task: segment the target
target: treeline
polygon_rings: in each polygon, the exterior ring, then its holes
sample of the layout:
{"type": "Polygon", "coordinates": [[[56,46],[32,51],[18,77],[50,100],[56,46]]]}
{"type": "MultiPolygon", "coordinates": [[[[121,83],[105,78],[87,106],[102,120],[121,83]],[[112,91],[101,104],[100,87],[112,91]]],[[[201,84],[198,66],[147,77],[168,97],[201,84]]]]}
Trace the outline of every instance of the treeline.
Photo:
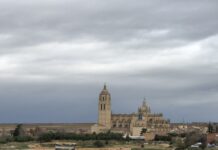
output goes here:
{"type": "Polygon", "coordinates": [[[0,138],[0,143],[17,142],[23,142],[34,141],[45,142],[49,142],[53,140],[80,140],[84,141],[89,140],[103,140],[107,141],[112,140],[116,140],[120,141],[123,140],[123,135],[119,133],[114,133],[110,132],[104,133],[94,134],[96,133],[90,134],[81,134],[71,133],[53,132],[46,132],[48,133],[43,133],[37,137],[33,137],[24,135],[11,136],[3,137],[0,138]]]}
{"type": "Polygon", "coordinates": [[[24,142],[33,141],[34,139],[33,137],[26,135],[22,127],[22,124],[18,124],[15,129],[12,135],[13,136],[4,136],[0,137],[0,143],[16,142],[24,142]]]}
{"type": "Polygon", "coordinates": [[[41,132],[38,134],[34,136],[30,136],[26,134],[25,134],[22,124],[18,124],[13,133],[12,136],[6,136],[0,137],[0,143],[17,142],[24,142],[33,141],[48,142],[54,140],[84,140],[82,141],[89,140],[107,140],[105,141],[112,140],[123,140],[123,135],[119,133],[116,133],[110,132],[95,134],[97,133],[89,134],[78,134],[74,133],[56,132],[41,132]]]}
{"type": "Polygon", "coordinates": [[[173,138],[185,138],[186,137],[188,133],[179,133],[181,134],[173,133],[169,133],[166,135],[155,135],[154,141],[166,141],[171,142],[173,138]]]}
{"type": "Polygon", "coordinates": [[[94,134],[96,133],[90,134],[82,134],[70,133],[54,132],[47,132],[49,133],[44,133],[39,136],[37,140],[41,142],[48,142],[52,140],[84,140],[82,141],[89,140],[123,140],[123,138],[122,134],[118,133],[114,133],[110,132],[104,133],[94,134]]]}
{"type": "Polygon", "coordinates": [[[33,141],[36,140],[32,137],[30,136],[15,136],[17,137],[11,136],[2,136],[4,137],[0,137],[0,143],[3,144],[11,142],[24,142],[33,141]]]}
{"type": "Polygon", "coordinates": [[[170,135],[162,136],[164,135],[155,135],[154,141],[169,141],[169,143],[172,139],[172,136],[170,135]]]}

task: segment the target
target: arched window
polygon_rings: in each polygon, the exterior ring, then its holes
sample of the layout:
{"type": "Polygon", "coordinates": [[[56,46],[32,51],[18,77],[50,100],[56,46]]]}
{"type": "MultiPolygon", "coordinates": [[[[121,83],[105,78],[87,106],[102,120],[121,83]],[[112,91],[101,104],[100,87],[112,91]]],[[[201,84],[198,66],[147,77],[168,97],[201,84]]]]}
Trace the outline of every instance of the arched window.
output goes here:
{"type": "Polygon", "coordinates": [[[106,109],[106,105],[104,103],[104,111],[106,109]]]}

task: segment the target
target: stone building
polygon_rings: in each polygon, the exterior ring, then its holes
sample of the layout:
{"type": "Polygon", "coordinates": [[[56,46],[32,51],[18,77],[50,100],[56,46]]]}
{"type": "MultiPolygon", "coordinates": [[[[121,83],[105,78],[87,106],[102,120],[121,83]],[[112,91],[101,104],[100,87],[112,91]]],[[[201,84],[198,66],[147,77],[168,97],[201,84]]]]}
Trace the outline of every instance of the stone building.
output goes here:
{"type": "Polygon", "coordinates": [[[105,84],[104,87],[99,96],[98,109],[98,124],[103,125],[106,129],[110,129],[111,127],[111,98],[110,94],[107,89],[105,84]]]}
{"type": "Polygon", "coordinates": [[[112,114],[111,111],[111,96],[105,84],[104,87],[99,96],[98,111],[98,128],[96,125],[97,132],[101,132],[105,131],[110,130],[113,132],[119,132],[139,136],[141,133],[142,129],[147,130],[145,131],[149,133],[160,134],[165,134],[169,132],[170,128],[170,124],[169,120],[164,119],[162,113],[154,114],[156,113],[151,113],[151,109],[147,104],[145,99],[142,104],[138,109],[139,110],[135,113],[129,114],[112,114]]]}

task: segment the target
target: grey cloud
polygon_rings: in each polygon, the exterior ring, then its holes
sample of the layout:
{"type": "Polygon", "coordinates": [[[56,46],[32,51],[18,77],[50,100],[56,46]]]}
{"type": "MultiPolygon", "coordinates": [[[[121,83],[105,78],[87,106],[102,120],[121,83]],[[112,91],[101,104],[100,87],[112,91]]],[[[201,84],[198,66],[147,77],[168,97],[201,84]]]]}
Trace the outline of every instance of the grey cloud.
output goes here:
{"type": "MultiPolygon", "coordinates": [[[[163,29],[172,31],[165,37],[152,41],[150,41],[148,45],[157,41],[166,41],[167,45],[171,45],[170,41],[177,39],[183,41],[190,41],[202,39],[212,35],[218,31],[216,27],[218,23],[216,18],[217,10],[215,1],[211,2],[198,1],[186,2],[181,2],[177,1],[172,3],[171,1],[164,3],[160,1],[150,2],[140,2],[134,3],[131,1],[125,1],[125,7],[122,6],[124,1],[116,2],[116,6],[114,5],[115,1],[105,2],[96,1],[90,2],[79,1],[81,2],[69,1],[64,1],[61,3],[57,1],[51,2],[23,3],[19,4],[11,0],[10,2],[3,4],[1,8],[4,13],[0,16],[1,20],[1,32],[12,36],[9,42],[1,43],[4,45],[10,47],[14,45],[33,45],[50,41],[67,41],[73,38],[90,37],[105,41],[116,42],[125,41],[130,38],[143,39],[146,38],[139,35],[135,35],[136,32],[140,32],[144,29],[149,30],[159,30],[163,29]]],[[[154,44],[149,47],[152,47],[156,44],[154,44]]],[[[148,36],[146,39],[150,40],[148,36]]]]}
{"type": "Polygon", "coordinates": [[[0,122],[92,122],[97,120],[97,101],[99,92],[104,82],[108,83],[112,96],[113,112],[135,112],[143,97],[147,98],[154,111],[162,112],[173,121],[181,121],[183,117],[190,113],[188,120],[218,121],[216,117],[210,116],[211,112],[216,112],[217,100],[217,76],[218,72],[217,63],[217,42],[218,38],[217,1],[191,0],[193,1],[158,0],[144,1],[122,0],[103,1],[65,0],[61,1],[57,0],[37,1],[22,0],[18,1],[17,0],[0,1],[0,98],[1,103],[0,110],[0,122]],[[202,118],[197,115],[205,107],[207,109],[211,108],[202,118]],[[79,108],[88,109],[82,113],[79,108]],[[73,115],[79,112],[80,116],[73,115]],[[20,117],[13,115],[17,113],[20,117]]]}

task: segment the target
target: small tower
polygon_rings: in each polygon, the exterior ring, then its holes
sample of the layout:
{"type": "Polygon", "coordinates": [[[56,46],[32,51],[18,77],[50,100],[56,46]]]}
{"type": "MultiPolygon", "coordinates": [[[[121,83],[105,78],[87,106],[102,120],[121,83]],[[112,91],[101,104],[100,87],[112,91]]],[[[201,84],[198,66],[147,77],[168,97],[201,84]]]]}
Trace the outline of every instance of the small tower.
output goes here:
{"type": "Polygon", "coordinates": [[[150,107],[147,105],[145,97],[142,104],[139,108],[138,111],[138,112],[142,113],[147,114],[151,113],[150,107]]]}
{"type": "Polygon", "coordinates": [[[99,96],[98,111],[98,123],[101,125],[105,126],[106,129],[110,129],[111,127],[111,98],[110,94],[107,89],[106,85],[105,83],[104,87],[99,96]]]}

